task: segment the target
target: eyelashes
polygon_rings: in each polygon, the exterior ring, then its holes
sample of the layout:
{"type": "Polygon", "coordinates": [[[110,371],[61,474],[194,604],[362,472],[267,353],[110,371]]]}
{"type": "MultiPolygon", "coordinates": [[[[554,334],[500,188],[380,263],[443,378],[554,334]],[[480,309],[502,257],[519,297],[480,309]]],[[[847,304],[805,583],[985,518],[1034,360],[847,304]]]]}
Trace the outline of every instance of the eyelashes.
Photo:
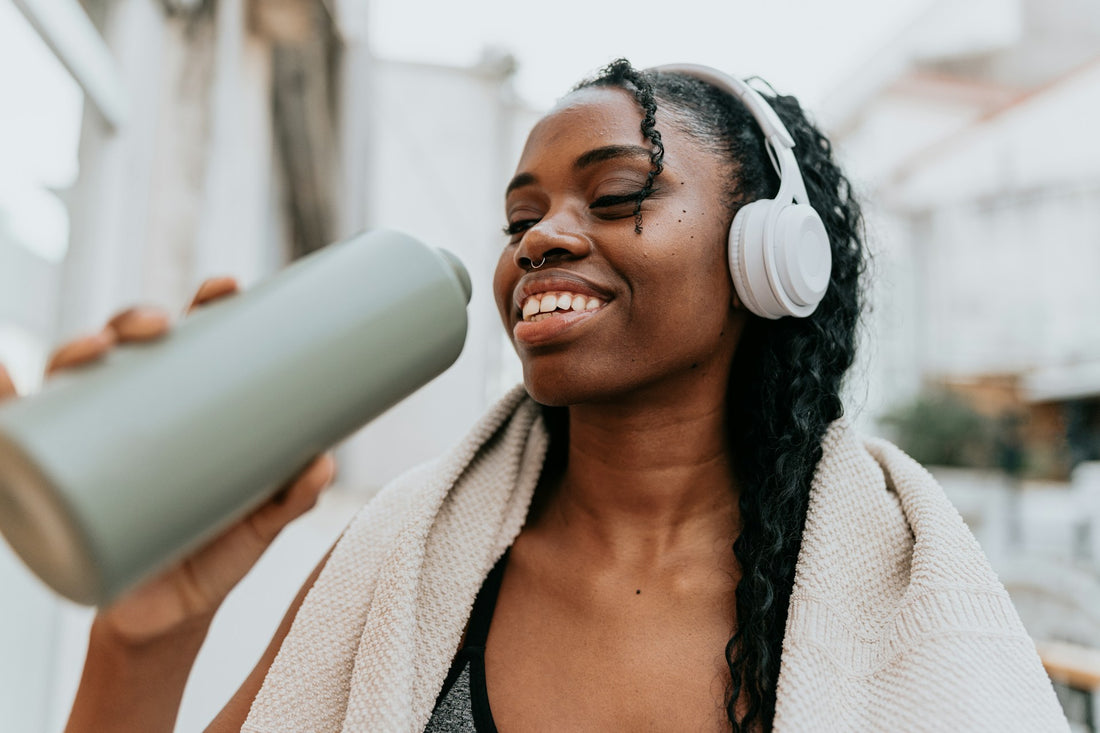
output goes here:
{"type": "Polygon", "coordinates": [[[620,195],[609,195],[603,196],[597,199],[588,206],[590,210],[595,209],[606,208],[626,204],[636,204],[646,192],[642,189],[634,192],[620,195]]]}
{"type": "Polygon", "coordinates": [[[505,235],[511,236],[515,236],[522,233],[535,224],[538,221],[534,219],[527,219],[511,222],[504,226],[502,230],[505,235]]]}
{"type": "MultiPolygon", "coordinates": [[[[648,198],[653,193],[640,190],[624,194],[601,196],[589,204],[588,210],[600,212],[601,218],[610,219],[619,219],[634,215],[634,209],[644,197],[648,198]],[[627,205],[631,206],[629,211],[600,211],[627,205]]],[[[506,236],[516,237],[538,223],[539,219],[534,218],[520,219],[508,223],[501,229],[506,236]]]]}

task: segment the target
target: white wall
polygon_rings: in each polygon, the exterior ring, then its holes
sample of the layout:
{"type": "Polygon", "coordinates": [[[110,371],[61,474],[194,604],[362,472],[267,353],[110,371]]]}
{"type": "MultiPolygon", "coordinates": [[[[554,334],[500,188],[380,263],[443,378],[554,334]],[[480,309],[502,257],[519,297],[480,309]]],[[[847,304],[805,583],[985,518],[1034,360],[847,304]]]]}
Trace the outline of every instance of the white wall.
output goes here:
{"type": "Polygon", "coordinates": [[[1021,373],[1043,366],[1100,358],[1100,322],[1091,315],[1100,312],[1100,182],[1089,188],[1050,189],[1020,198],[1009,196],[998,202],[970,202],[932,212],[918,252],[921,271],[921,331],[917,337],[926,348],[922,366],[926,373],[968,376],[983,373],[1021,373]]]}

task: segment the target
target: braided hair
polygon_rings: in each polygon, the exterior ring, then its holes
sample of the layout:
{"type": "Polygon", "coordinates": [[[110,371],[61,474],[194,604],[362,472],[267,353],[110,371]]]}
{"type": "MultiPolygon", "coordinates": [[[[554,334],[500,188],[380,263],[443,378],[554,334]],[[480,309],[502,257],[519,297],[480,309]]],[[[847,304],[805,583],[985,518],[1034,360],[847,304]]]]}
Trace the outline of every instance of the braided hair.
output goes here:
{"type": "MultiPolygon", "coordinates": [[[[856,331],[864,299],[860,281],[865,267],[861,210],[848,181],[833,160],[830,141],[809,121],[795,97],[763,94],[796,141],[794,150],[812,204],[822,217],[831,245],[832,269],[828,288],[817,310],[809,317],[772,320],[751,316],[742,332],[729,377],[727,417],[735,470],[741,490],[739,504],[743,528],[731,547],[743,573],[736,590],[736,630],[724,649],[731,679],[725,710],[734,731],[770,730],[774,719],[781,649],[813,473],[822,455],[821,441],[830,423],[842,415],[841,382],[855,357],[856,331]],[[749,705],[740,719],[734,707],[743,696],[749,705]]],[[[635,232],[642,233],[641,205],[661,172],[664,148],[654,122],[658,101],[673,113],[669,122],[728,163],[729,185],[724,193],[730,219],[743,204],[776,195],[780,181],[769,160],[762,131],[746,107],[733,96],[705,82],[683,74],[638,70],[621,58],[575,88],[614,87],[631,93],[642,111],[641,133],[652,147],[650,172],[635,207],[635,232]]],[[[561,415],[548,416],[551,429],[561,424],[561,415]]]]}

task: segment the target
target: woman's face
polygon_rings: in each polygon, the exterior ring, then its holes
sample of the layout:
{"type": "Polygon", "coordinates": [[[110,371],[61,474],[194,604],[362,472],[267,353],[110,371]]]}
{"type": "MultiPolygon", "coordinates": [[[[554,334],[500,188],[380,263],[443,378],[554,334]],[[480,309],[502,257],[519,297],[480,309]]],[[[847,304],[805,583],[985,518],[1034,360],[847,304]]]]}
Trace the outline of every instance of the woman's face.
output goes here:
{"type": "Polygon", "coordinates": [[[723,202],[729,167],[676,127],[659,107],[656,121],[665,147],[664,168],[641,208],[643,232],[635,233],[634,203],[650,169],[650,146],[640,131],[641,111],[631,94],[616,88],[587,88],[571,94],[535,126],[528,139],[506,197],[506,215],[511,234],[495,270],[494,289],[500,314],[521,360],[528,392],[542,404],[561,405],[615,399],[635,393],[675,397],[677,387],[697,384],[700,379],[726,380],[744,314],[732,307],[732,286],[726,262],[726,240],[731,217],[723,202]]]}

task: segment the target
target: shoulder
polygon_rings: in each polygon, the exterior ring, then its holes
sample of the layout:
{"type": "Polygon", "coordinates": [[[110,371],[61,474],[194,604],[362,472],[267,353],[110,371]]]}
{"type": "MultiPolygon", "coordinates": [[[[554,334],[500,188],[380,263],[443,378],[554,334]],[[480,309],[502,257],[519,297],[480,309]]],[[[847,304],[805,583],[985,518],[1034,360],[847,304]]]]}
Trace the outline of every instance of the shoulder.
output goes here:
{"type": "Polygon", "coordinates": [[[920,598],[925,590],[954,588],[998,597],[998,605],[1008,598],[979,545],[933,475],[888,440],[860,436],[845,420],[831,425],[823,441],[823,454],[813,480],[796,577],[796,589],[807,596],[835,599],[875,598],[874,608],[866,606],[867,624],[881,623],[903,605],[920,598]]]}
{"type": "Polygon", "coordinates": [[[849,517],[851,522],[871,521],[874,525],[893,520],[908,525],[927,517],[965,531],[965,526],[935,477],[922,465],[889,440],[860,434],[844,417],[831,424],[822,441],[823,454],[814,476],[811,492],[811,504],[825,505],[857,503],[872,510],[849,517]]]}
{"type": "Polygon", "coordinates": [[[837,421],[827,432],[815,477],[788,610],[777,699],[776,727],[845,729],[912,728],[912,712],[935,700],[938,726],[944,729],[1065,730],[1065,723],[1034,648],[1008,596],[977,543],[931,473],[889,441],[859,436],[845,421],[837,421]],[[846,705],[834,704],[839,695],[846,705]]]}

